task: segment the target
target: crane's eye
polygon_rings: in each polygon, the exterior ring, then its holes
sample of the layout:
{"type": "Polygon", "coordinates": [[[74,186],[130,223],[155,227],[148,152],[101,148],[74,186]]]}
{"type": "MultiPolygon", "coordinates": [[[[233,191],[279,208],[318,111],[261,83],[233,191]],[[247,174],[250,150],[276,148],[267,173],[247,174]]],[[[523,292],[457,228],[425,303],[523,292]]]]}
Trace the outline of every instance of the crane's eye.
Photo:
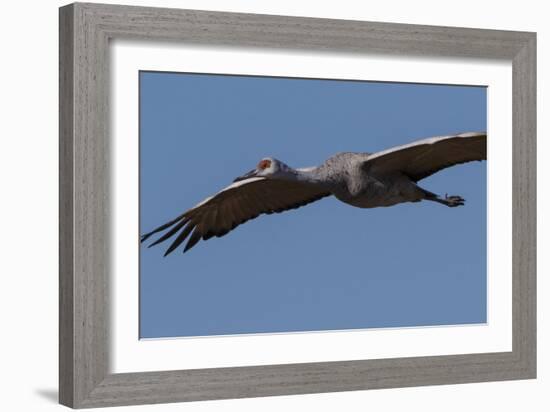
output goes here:
{"type": "Polygon", "coordinates": [[[261,160],[258,165],[258,169],[263,170],[269,168],[271,165],[271,161],[269,160],[263,159],[265,160],[261,160]]]}

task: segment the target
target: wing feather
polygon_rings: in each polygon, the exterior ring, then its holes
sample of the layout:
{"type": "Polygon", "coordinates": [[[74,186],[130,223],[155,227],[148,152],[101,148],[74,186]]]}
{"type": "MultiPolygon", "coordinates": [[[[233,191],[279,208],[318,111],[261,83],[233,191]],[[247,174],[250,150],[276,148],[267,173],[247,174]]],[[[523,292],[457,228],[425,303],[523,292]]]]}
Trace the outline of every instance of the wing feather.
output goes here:
{"type": "Polygon", "coordinates": [[[174,225],[172,229],[167,232],[153,243],[148,246],[150,247],[154,246],[159,243],[160,243],[169,238],[179,231],[188,221],[188,219],[184,218],[183,218],[175,225],[174,225]]]}
{"type": "Polygon", "coordinates": [[[201,239],[202,235],[200,230],[196,227],[191,236],[184,249],[184,253],[185,252],[190,249],[201,239]]]}
{"type": "Polygon", "coordinates": [[[150,245],[152,246],[167,240],[177,234],[175,239],[166,251],[165,257],[188,239],[184,248],[184,252],[196,245],[201,239],[206,240],[214,236],[219,237],[223,236],[240,225],[263,214],[279,213],[288,210],[297,208],[332,194],[326,190],[310,183],[262,178],[255,177],[235,182],[213,196],[207,198],[175,219],[142,236],[142,242],[150,236],[163,230],[171,229],[150,245]]]}
{"type": "Polygon", "coordinates": [[[189,234],[195,227],[195,225],[191,222],[184,227],[184,228],[174,241],[166,251],[164,255],[165,257],[169,254],[175,249],[186,239],[189,234]]]}
{"type": "Polygon", "coordinates": [[[398,171],[404,173],[412,180],[416,182],[429,176],[447,167],[472,161],[487,160],[487,133],[480,132],[428,138],[369,155],[362,165],[372,174],[398,171]]]}

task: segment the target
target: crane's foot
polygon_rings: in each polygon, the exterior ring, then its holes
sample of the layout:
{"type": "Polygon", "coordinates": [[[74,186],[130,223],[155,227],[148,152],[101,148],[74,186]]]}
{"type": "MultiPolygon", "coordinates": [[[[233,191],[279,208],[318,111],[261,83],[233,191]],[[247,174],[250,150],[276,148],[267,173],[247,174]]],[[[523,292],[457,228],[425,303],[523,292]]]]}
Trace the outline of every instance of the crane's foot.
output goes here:
{"type": "Polygon", "coordinates": [[[453,195],[449,197],[446,193],[445,197],[441,197],[436,194],[429,191],[425,189],[418,187],[424,195],[423,199],[436,202],[445,205],[449,207],[455,207],[464,205],[465,201],[461,196],[453,195]]]}
{"type": "Polygon", "coordinates": [[[449,196],[445,195],[445,196],[446,197],[441,199],[443,205],[444,204],[449,207],[455,207],[464,205],[465,201],[461,196],[455,196],[457,195],[449,196]]]}
{"type": "Polygon", "coordinates": [[[423,190],[425,196],[424,199],[427,200],[436,202],[445,205],[449,207],[455,207],[464,205],[465,201],[461,196],[453,195],[449,197],[446,193],[445,197],[441,197],[437,195],[426,190],[423,190]]]}

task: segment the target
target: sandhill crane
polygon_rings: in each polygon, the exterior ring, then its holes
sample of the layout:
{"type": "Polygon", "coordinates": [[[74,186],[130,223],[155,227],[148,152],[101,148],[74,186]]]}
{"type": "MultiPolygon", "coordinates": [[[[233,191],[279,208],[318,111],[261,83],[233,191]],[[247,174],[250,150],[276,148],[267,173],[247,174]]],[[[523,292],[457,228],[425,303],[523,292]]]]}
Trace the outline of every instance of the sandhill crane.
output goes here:
{"type": "Polygon", "coordinates": [[[175,218],[141,237],[142,242],[154,234],[164,230],[171,229],[148,247],[158,244],[178,234],[163,256],[170,254],[189,236],[184,252],[195,246],[200,239],[207,240],[214,236],[219,237],[223,236],[241,224],[262,214],[278,213],[297,208],[331,195],[343,202],[359,208],[370,208],[393,205],[405,202],[433,201],[451,207],[464,205],[464,199],[458,195],[441,197],[417,185],[417,182],[445,168],[462,163],[486,160],[486,132],[480,132],[428,138],[374,153],[338,153],[316,167],[294,169],[279,160],[269,157],[262,159],[253,170],[235,179],[233,183],[175,218]]]}

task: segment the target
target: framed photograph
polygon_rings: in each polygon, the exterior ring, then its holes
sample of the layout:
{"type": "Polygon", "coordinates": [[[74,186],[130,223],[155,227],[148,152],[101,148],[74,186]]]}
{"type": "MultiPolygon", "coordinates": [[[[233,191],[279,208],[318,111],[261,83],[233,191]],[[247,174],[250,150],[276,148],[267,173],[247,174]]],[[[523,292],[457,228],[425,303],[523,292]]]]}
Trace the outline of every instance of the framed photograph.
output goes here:
{"type": "Polygon", "coordinates": [[[536,37],[535,33],[77,3],[60,8],[60,403],[77,408],[281,395],[536,378],[536,163],[536,37]]]}

